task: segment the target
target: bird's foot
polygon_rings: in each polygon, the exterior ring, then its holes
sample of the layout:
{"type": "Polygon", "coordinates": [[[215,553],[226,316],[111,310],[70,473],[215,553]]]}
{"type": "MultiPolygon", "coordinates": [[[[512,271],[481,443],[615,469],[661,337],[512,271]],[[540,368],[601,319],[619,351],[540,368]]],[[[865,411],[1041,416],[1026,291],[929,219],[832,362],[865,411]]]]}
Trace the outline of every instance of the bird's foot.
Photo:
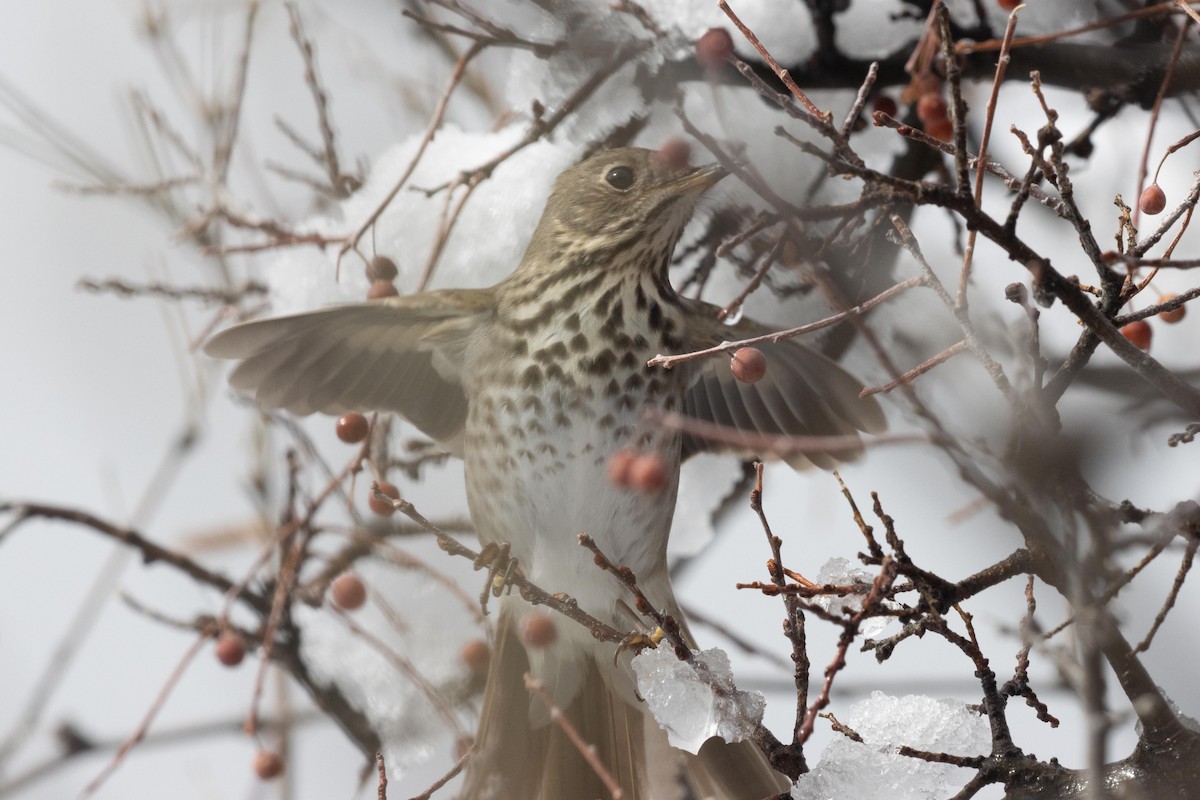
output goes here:
{"type": "Polygon", "coordinates": [[[503,592],[511,591],[515,577],[522,575],[517,558],[510,556],[511,545],[506,542],[485,544],[474,562],[474,569],[487,569],[487,579],[480,595],[481,608],[486,616],[489,595],[499,597],[503,592]]]}

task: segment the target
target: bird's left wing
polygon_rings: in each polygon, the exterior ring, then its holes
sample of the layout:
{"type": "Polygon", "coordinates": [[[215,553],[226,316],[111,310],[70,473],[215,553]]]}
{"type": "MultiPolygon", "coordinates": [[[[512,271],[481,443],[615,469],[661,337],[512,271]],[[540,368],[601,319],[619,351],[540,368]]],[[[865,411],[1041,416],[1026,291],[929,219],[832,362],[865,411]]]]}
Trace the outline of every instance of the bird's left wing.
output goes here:
{"type": "MultiPolygon", "coordinates": [[[[709,357],[695,367],[696,374],[684,396],[683,415],[730,429],[732,442],[705,437],[695,432],[684,432],[684,457],[702,451],[731,451],[746,455],[770,455],[762,443],[763,437],[786,436],[796,437],[839,436],[854,438],[848,446],[835,448],[805,448],[784,458],[797,469],[810,462],[827,470],[860,454],[862,447],[857,438],[859,431],[880,432],[886,428],[886,419],[873,397],[859,398],[862,383],[833,361],[795,339],[757,345],[767,359],[766,375],[749,385],[734,379],[728,356],[709,357]],[[752,434],[739,442],[736,433],[752,434]]],[[[692,350],[710,348],[725,341],[748,338],[769,333],[770,329],[747,319],[728,327],[717,320],[715,307],[699,301],[687,301],[701,307],[692,318],[704,321],[694,325],[687,343],[692,350]]]]}
{"type": "Polygon", "coordinates": [[[484,320],[491,306],[488,290],[445,290],[366,303],[341,306],[238,325],[216,335],[204,348],[209,356],[240,360],[229,380],[236,389],[251,395],[264,407],[283,408],[300,415],[318,412],[338,414],[350,411],[395,411],[451,451],[455,451],[466,419],[467,405],[461,374],[466,347],[474,328],[484,320]]]}

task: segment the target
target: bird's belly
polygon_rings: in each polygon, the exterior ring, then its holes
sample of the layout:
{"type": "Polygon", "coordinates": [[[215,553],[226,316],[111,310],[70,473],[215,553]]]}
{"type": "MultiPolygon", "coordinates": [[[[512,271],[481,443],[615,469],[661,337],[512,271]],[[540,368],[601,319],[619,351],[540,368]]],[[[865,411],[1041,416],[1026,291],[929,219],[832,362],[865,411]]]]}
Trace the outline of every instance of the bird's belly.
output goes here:
{"type": "Polygon", "coordinates": [[[578,543],[578,533],[588,533],[612,561],[627,565],[640,575],[659,574],[665,567],[665,547],[676,497],[680,436],[640,422],[640,410],[660,402],[640,391],[626,396],[621,414],[603,391],[580,391],[578,387],[541,387],[535,392],[493,389],[474,397],[467,428],[466,479],[472,517],[482,542],[508,542],[525,575],[544,590],[571,594],[586,608],[598,609],[613,597],[613,579],[598,570],[590,553],[578,543]],[[668,479],[660,491],[647,492],[616,486],[608,476],[608,461],[616,451],[629,447],[660,456],[668,479]]]}

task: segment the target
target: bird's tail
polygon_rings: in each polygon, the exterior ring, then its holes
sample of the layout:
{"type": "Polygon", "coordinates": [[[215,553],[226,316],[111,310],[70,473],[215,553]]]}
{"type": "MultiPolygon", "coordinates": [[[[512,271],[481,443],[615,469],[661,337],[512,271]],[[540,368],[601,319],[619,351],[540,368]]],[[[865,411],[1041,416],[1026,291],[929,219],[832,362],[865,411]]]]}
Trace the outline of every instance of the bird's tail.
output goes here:
{"type": "MultiPolygon", "coordinates": [[[[771,769],[760,751],[750,742],[731,744],[713,738],[695,755],[673,748],[645,706],[636,699],[628,662],[614,666],[611,644],[604,646],[567,636],[556,645],[582,650],[553,659],[561,668],[579,670],[577,688],[562,704],[562,715],[594,753],[596,760],[623,791],[624,800],[673,800],[678,797],[705,800],[761,800],[787,790],[789,782],[771,769]]],[[[600,775],[566,734],[562,723],[547,716],[543,700],[529,695],[523,677],[531,668],[531,659],[517,632],[517,610],[505,603],[500,613],[495,651],[492,658],[474,754],[468,764],[461,800],[594,800],[612,796],[600,775]]]]}

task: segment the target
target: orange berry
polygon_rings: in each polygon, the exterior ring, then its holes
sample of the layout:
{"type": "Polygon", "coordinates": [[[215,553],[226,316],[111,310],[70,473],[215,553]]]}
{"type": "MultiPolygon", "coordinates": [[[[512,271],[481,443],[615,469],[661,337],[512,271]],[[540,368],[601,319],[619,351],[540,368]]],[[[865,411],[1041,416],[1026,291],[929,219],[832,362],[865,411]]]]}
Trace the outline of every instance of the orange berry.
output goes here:
{"type": "Polygon", "coordinates": [[[253,767],[258,777],[264,780],[269,780],[279,776],[283,770],[283,760],[279,754],[269,751],[262,750],[256,753],[253,762],[253,767]]]}
{"type": "Polygon", "coordinates": [[[520,632],[521,641],[528,647],[539,649],[544,648],[554,643],[557,638],[557,631],[555,623],[547,613],[534,613],[525,618],[521,623],[520,632]]]}
{"type": "MultiPolygon", "coordinates": [[[[1167,323],[1176,323],[1183,319],[1186,313],[1186,306],[1180,305],[1175,309],[1159,312],[1158,317],[1167,323]]],[[[1167,302],[1174,299],[1178,296],[1170,293],[1160,298],[1160,302],[1167,302]]]]}
{"type": "Polygon", "coordinates": [[[1166,206],[1166,198],[1165,193],[1157,183],[1152,183],[1144,189],[1139,198],[1139,207],[1142,212],[1148,215],[1156,215],[1162,212],[1166,206]]]}
{"type": "Polygon", "coordinates": [[[1126,325],[1120,328],[1122,335],[1137,347],[1145,351],[1149,350],[1152,337],[1152,330],[1149,324],[1146,320],[1137,320],[1126,325]]]}
{"type": "Polygon", "coordinates": [[[243,660],[245,655],[245,644],[241,636],[234,631],[226,630],[219,635],[215,645],[215,654],[219,662],[228,667],[238,666],[243,660]]]}
{"type": "Polygon", "coordinates": [[[712,28],[705,32],[696,42],[696,57],[698,62],[707,68],[712,69],[722,66],[734,54],[732,37],[725,28],[712,28]]]}
{"type": "Polygon", "coordinates": [[[399,292],[391,281],[383,280],[375,280],[370,285],[367,296],[369,301],[394,296],[398,296],[399,292]]]}
{"type": "Polygon", "coordinates": [[[610,481],[616,486],[623,488],[629,488],[631,484],[630,477],[631,466],[637,454],[626,448],[617,451],[610,458],[607,465],[607,473],[610,481]]]}
{"type": "Polygon", "coordinates": [[[336,433],[339,439],[347,443],[359,443],[365,439],[369,431],[369,425],[365,416],[355,411],[338,418],[336,425],[336,433]]]}
{"type": "Polygon", "coordinates": [[[667,474],[663,460],[659,455],[652,453],[645,453],[636,456],[631,463],[629,469],[629,485],[633,488],[646,493],[654,493],[659,491],[667,484],[667,474]]]}
{"type": "Polygon", "coordinates": [[[485,675],[488,669],[491,655],[487,642],[481,639],[472,639],[465,644],[460,652],[460,658],[472,673],[479,675],[485,675]]]}
{"type": "Polygon", "coordinates": [[[731,371],[736,380],[743,383],[750,384],[756,383],[764,377],[767,369],[767,360],[761,350],[753,347],[743,347],[735,351],[731,359],[731,371]]]}
{"type": "Polygon", "coordinates": [[[365,603],[367,595],[365,586],[361,578],[353,573],[342,573],[331,583],[329,593],[332,600],[337,606],[345,610],[352,611],[361,608],[365,603]]]}
{"type": "Polygon", "coordinates": [[[377,255],[368,262],[366,269],[368,279],[372,281],[383,281],[392,282],[398,275],[398,270],[393,260],[385,256],[381,256],[377,255]]]}
{"type": "MultiPolygon", "coordinates": [[[[391,516],[396,510],[393,504],[385,500],[376,499],[375,493],[371,492],[368,497],[368,506],[375,513],[382,516],[391,516]]],[[[393,499],[399,499],[400,494],[398,489],[393,483],[381,481],[378,485],[379,492],[393,499]]]]}
{"type": "Polygon", "coordinates": [[[686,169],[690,163],[690,154],[691,148],[689,143],[681,138],[673,137],[665,141],[659,149],[659,153],[663,160],[669,168],[676,170],[686,169]]]}
{"type": "Polygon", "coordinates": [[[948,104],[941,94],[935,91],[929,91],[920,97],[917,104],[917,116],[925,124],[927,130],[930,123],[940,120],[948,119],[948,104]]]}

